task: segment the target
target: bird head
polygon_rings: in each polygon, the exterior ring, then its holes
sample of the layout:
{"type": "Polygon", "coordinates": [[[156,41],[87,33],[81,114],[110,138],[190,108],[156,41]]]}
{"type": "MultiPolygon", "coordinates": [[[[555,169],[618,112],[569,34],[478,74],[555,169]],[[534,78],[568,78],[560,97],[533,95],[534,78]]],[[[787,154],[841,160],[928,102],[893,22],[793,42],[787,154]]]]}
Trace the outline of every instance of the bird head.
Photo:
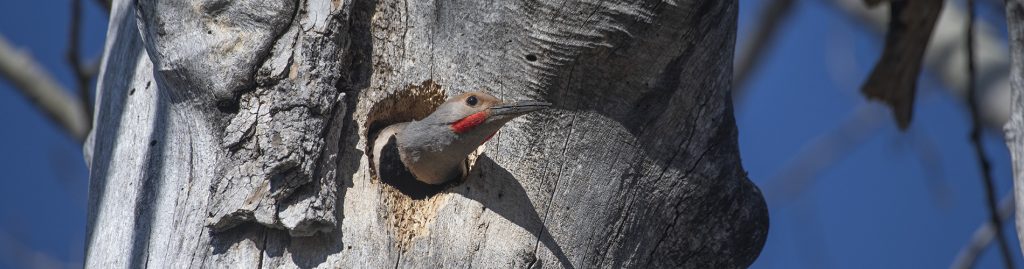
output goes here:
{"type": "Polygon", "coordinates": [[[453,169],[465,160],[468,155],[489,139],[506,123],[519,116],[549,107],[549,103],[534,101],[521,101],[505,102],[491,95],[481,92],[469,92],[451,98],[422,120],[410,122],[398,136],[398,145],[404,162],[419,180],[433,184],[448,180],[456,173],[453,169]]]}
{"type": "Polygon", "coordinates": [[[482,134],[488,137],[509,121],[519,116],[535,111],[549,107],[549,103],[534,101],[525,101],[505,102],[493,96],[483,92],[469,92],[451,98],[441,105],[428,117],[436,117],[434,122],[442,122],[449,126],[452,132],[459,135],[469,136],[482,134]]]}

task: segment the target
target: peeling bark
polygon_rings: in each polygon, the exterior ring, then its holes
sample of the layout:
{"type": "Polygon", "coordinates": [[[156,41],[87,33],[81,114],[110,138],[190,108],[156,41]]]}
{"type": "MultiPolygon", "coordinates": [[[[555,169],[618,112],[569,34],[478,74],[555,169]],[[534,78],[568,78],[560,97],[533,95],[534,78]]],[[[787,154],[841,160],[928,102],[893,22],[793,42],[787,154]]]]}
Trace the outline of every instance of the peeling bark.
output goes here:
{"type": "Polygon", "coordinates": [[[482,2],[358,0],[350,1],[311,0],[286,2],[242,1],[127,0],[114,2],[97,97],[96,126],[86,147],[91,156],[86,266],[95,268],[182,267],[338,268],[381,267],[604,267],[731,268],[748,266],[758,255],[768,232],[767,210],[759,190],[747,178],[740,164],[730,94],[737,10],[735,1],[529,1],[482,2]],[[447,96],[484,89],[503,99],[535,99],[553,103],[555,108],[512,121],[488,143],[465,180],[425,200],[409,199],[372,176],[366,152],[372,119],[409,120],[423,115],[399,106],[381,110],[379,105],[429,82],[447,96]]]}

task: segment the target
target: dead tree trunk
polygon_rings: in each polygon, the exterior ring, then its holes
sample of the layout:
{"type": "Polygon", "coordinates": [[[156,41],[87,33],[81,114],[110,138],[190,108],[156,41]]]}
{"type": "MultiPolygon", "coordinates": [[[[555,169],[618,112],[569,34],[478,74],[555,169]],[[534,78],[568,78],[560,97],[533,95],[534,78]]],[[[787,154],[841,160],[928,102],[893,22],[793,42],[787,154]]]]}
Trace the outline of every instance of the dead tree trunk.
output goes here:
{"type": "Polygon", "coordinates": [[[123,0],[113,6],[97,99],[96,127],[85,146],[91,170],[86,265],[93,268],[279,267],[370,268],[393,267],[613,267],[724,268],[748,266],[758,256],[766,238],[768,219],[764,200],[741,167],[730,97],[737,10],[736,1],[698,0],[621,2],[586,0],[550,1],[414,1],[368,0],[243,1],[123,0]],[[366,140],[382,125],[419,118],[446,97],[469,90],[486,90],[501,98],[545,100],[555,108],[515,120],[486,145],[467,179],[426,199],[412,199],[370,174],[366,140]]]}
{"type": "Polygon", "coordinates": [[[1019,1],[1006,1],[1006,15],[1009,37],[1011,61],[1010,80],[1010,117],[1004,129],[1006,142],[1012,157],[1014,181],[1014,192],[1016,216],[1016,230],[1019,241],[1024,248],[1024,211],[1024,106],[1024,68],[1024,31],[1024,4],[1019,1]]]}

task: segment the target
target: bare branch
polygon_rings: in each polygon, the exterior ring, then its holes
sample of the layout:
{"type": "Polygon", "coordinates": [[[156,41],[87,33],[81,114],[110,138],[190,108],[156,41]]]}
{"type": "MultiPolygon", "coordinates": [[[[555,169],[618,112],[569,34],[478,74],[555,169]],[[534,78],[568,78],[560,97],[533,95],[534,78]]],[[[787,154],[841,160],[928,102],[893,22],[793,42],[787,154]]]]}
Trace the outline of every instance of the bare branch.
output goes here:
{"type": "MultiPolygon", "coordinates": [[[[884,102],[892,109],[894,118],[901,130],[906,130],[911,121],[912,117],[918,79],[921,69],[923,58],[940,13],[943,7],[943,1],[889,1],[890,13],[888,27],[886,32],[883,51],[880,58],[861,88],[861,93],[869,99],[884,102]]],[[[879,2],[868,0],[869,5],[879,2]]]]}
{"type": "MultiPolygon", "coordinates": [[[[997,227],[990,219],[986,220],[976,229],[967,245],[962,248],[950,268],[953,269],[966,269],[973,268],[984,249],[991,244],[996,235],[996,230],[1001,230],[1002,227],[997,227]]],[[[1009,218],[1014,210],[1014,205],[1013,194],[1011,193],[1001,199],[998,211],[998,215],[1001,220],[1005,220],[1009,218]]]]}
{"type": "Polygon", "coordinates": [[[742,100],[750,76],[759,65],[763,57],[765,51],[772,46],[781,23],[786,20],[792,12],[794,0],[777,0],[770,2],[764,7],[761,10],[757,20],[754,24],[755,29],[750,32],[752,36],[743,45],[736,64],[733,91],[733,100],[742,100]]]}
{"type": "MultiPolygon", "coordinates": [[[[873,135],[878,134],[884,125],[883,117],[885,113],[881,104],[869,103],[863,103],[834,129],[824,133],[802,146],[801,150],[784,165],[769,181],[764,189],[767,197],[772,198],[774,206],[784,206],[793,201],[812,184],[819,174],[836,164],[866,141],[873,135]]],[[[912,145],[925,172],[928,186],[938,205],[943,206],[949,203],[951,190],[944,180],[942,172],[927,168],[941,166],[941,162],[932,142],[927,136],[921,134],[913,129],[909,129],[907,134],[912,136],[912,145]]]]}
{"type": "MultiPolygon", "coordinates": [[[[991,26],[979,21],[974,32],[976,43],[975,53],[979,95],[981,103],[981,118],[985,127],[1000,131],[1009,117],[1010,110],[1009,106],[1010,92],[1009,75],[1010,65],[1006,42],[996,35],[991,26]]],[[[959,97],[964,98],[967,90],[967,77],[965,73],[965,45],[962,28],[966,19],[966,13],[960,6],[951,4],[944,7],[931,37],[931,41],[925,53],[925,67],[943,83],[950,92],[959,97]]],[[[881,5],[873,9],[865,7],[862,0],[829,0],[824,2],[832,4],[840,11],[854,19],[866,23],[867,28],[880,35],[884,33],[889,11],[887,5],[881,5]]]]}
{"type": "MultiPolygon", "coordinates": [[[[974,28],[973,23],[975,19],[975,0],[967,0],[968,18],[966,21],[966,47],[968,84],[967,101],[971,119],[971,128],[970,139],[977,157],[985,189],[986,200],[990,216],[990,221],[997,227],[1002,227],[1002,220],[999,216],[997,205],[994,182],[991,172],[991,166],[981,141],[982,130],[976,86],[976,76],[974,62],[974,45],[975,35],[973,34],[974,28]]],[[[1004,261],[1006,268],[1014,268],[1012,255],[1007,241],[1002,229],[994,229],[1004,261]]]]}
{"type": "MultiPolygon", "coordinates": [[[[92,115],[92,107],[90,99],[91,95],[89,89],[90,76],[87,70],[89,67],[81,63],[81,59],[79,53],[79,45],[80,41],[82,5],[80,0],[72,0],[71,7],[72,13],[69,28],[69,46],[66,54],[66,58],[71,68],[72,72],[75,76],[75,81],[82,106],[85,109],[86,115],[92,115]]],[[[86,126],[87,130],[92,126],[86,126]]],[[[86,121],[87,125],[92,122],[86,121]]]]}
{"type": "Polygon", "coordinates": [[[765,188],[765,192],[768,199],[773,201],[776,206],[785,204],[789,202],[811,184],[819,173],[836,163],[863,142],[883,126],[882,116],[884,111],[879,104],[864,103],[857,108],[855,112],[841,123],[837,128],[821,135],[805,145],[776,175],[772,177],[765,188]]]}
{"type": "Polygon", "coordinates": [[[14,88],[18,90],[48,116],[66,130],[70,136],[79,141],[83,141],[89,129],[89,115],[79,102],[73,97],[61,86],[33,59],[25,53],[19,52],[9,44],[6,38],[0,35],[0,76],[14,84],[14,88]]]}
{"type": "Polygon", "coordinates": [[[101,67],[101,62],[99,58],[94,58],[96,59],[92,59],[85,63],[81,67],[81,71],[88,77],[92,78],[98,75],[100,67],[101,67]]]}
{"type": "Polygon", "coordinates": [[[945,179],[941,157],[941,153],[937,150],[939,148],[929,136],[918,129],[909,129],[907,133],[911,139],[910,143],[921,165],[921,169],[924,175],[927,186],[936,204],[941,208],[948,208],[952,202],[953,190],[945,179]]]}

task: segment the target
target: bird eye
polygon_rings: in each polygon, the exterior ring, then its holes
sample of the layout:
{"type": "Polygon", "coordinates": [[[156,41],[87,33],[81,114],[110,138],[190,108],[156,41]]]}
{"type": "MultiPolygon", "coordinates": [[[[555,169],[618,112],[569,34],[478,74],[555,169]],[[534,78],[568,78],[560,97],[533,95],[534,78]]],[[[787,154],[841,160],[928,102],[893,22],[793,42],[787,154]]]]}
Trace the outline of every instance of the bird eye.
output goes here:
{"type": "Polygon", "coordinates": [[[478,100],[476,96],[472,96],[472,95],[466,99],[466,103],[470,106],[476,106],[478,102],[478,100]]]}

